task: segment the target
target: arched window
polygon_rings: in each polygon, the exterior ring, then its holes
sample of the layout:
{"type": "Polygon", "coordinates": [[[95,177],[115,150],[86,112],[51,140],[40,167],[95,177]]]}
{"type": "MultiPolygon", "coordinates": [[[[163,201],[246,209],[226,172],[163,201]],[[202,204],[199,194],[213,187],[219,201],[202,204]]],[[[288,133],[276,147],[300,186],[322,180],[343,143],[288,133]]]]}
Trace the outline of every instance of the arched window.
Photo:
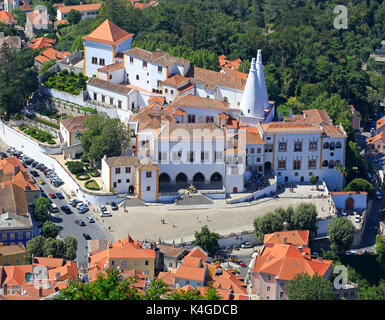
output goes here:
{"type": "Polygon", "coordinates": [[[332,142],[330,144],[330,150],[334,150],[335,148],[335,144],[336,143],[332,142]]]}
{"type": "Polygon", "coordinates": [[[228,102],[228,98],[226,96],[225,98],[224,96],[223,101],[227,103],[228,102]]]}
{"type": "Polygon", "coordinates": [[[136,80],[139,80],[139,75],[136,75],[136,80]]]}
{"type": "Polygon", "coordinates": [[[324,149],[328,149],[329,147],[329,143],[327,142],[325,142],[323,146],[324,149]]]}
{"type": "Polygon", "coordinates": [[[330,160],[329,163],[329,168],[334,168],[335,164],[334,165],[334,160],[330,160]]]}
{"type": "Polygon", "coordinates": [[[324,167],[328,167],[328,161],[326,160],[325,159],[322,163],[323,168],[324,167]]]}
{"type": "Polygon", "coordinates": [[[336,149],[338,149],[342,148],[342,146],[341,142],[336,142],[336,146],[335,144],[336,149]]]}

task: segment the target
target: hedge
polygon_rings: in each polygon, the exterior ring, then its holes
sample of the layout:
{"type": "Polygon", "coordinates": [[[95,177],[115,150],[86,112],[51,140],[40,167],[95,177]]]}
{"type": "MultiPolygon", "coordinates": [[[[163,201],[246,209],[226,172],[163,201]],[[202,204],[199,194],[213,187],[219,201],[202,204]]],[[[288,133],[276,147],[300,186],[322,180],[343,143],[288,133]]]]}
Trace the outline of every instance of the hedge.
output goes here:
{"type": "Polygon", "coordinates": [[[28,126],[24,126],[26,127],[25,129],[23,125],[23,128],[19,127],[20,129],[21,130],[28,135],[41,142],[52,141],[55,143],[53,139],[55,138],[49,133],[45,131],[38,129],[33,128],[28,126]]]}
{"type": "Polygon", "coordinates": [[[50,126],[56,129],[60,129],[60,125],[56,124],[46,120],[36,117],[35,120],[40,123],[50,126]]]}
{"type": "Polygon", "coordinates": [[[85,187],[90,190],[100,190],[100,188],[96,181],[94,180],[90,180],[85,183],[85,187]]]}
{"type": "Polygon", "coordinates": [[[78,173],[80,174],[76,174],[76,178],[79,180],[83,181],[88,180],[90,179],[90,175],[86,173],[78,173]],[[83,176],[85,177],[82,177],[83,176]]]}

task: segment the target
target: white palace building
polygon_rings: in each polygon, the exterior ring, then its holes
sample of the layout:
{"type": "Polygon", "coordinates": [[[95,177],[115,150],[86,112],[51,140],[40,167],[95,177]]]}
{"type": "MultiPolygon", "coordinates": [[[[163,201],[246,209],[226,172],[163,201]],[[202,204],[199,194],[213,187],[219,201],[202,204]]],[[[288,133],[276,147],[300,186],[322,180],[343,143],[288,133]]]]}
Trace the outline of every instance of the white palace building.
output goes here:
{"type": "Polygon", "coordinates": [[[325,110],[305,110],[302,115],[294,115],[279,121],[273,121],[276,104],[268,99],[263,67],[261,49],[252,61],[247,78],[237,71],[230,69],[218,72],[195,67],[188,60],[174,57],[160,50],[153,52],[131,47],[133,35],[121,29],[107,19],[96,29],[84,38],[84,74],[90,77],[87,88],[89,102],[108,111],[113,109],[117,116],[128,125],[131,135],[129,148],[120,156],[102,159],[102,180],[108,192],[133,194],[146,202],[170,201],[176,198],[178,189],[184,189],[191,185],[212,195],[254,192],[259,182],[262,189],[268,185],[267,180],[292,183],[308,182],[313,173],[320,182],[324,181],[330,190],[340,190],[343,185],[343,179],[336,167],[345,164],[345,144],[347,136],[341,125],[334,125],[325,110]]]}

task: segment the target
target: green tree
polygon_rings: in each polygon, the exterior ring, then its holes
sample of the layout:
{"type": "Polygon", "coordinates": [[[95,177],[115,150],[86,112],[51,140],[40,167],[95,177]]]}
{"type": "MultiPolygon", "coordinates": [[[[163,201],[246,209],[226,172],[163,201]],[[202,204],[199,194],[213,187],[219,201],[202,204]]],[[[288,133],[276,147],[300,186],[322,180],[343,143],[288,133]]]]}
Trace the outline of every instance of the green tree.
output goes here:
{"type": "Polygon", "coordinates": [[[11,10],[11,13],[16,20],[18,25],[23,27],[25,26],[26,18],[26,13],[19,8],[18,8],[11,10]]]}
{"type": "Polygon", "coordinates": [[[44,252],[43,248],[45,241],[46,237],[45,239],[43,236],[36,236],[27,242],[26,250],[25,254],[25,258],[24,260],[25,264],[31,264],[32,262],[32,257],[42,257],[44,256],[44,252]]]}
{"type": "Polygon", "coordinates": [[[214,232],[210,232],[208,226],[206,225],[202,227],[200,232],[196,231],[195,236],[194,245],[199,246],[210,254],[213,254],[219,247],[218,241],[219,239],[219,234],[214,232]]]}
{"type": "Polygon", "coordinates": [[[316,273],[311,277],[308,273],[302,273],[296,275],[293,279],[288,282],[287,288],[288,296],[289,300],[335,300],[336,298],[335,293],[334,295],[332,284],[322,276],[321,276],[316,273]]]}
{"type": "Polygon", "coordinates": [[[368,197],[371,199],[373,199],[375,197],[375,193],[373,185],[368,181],[364,179],[360,178],[356,178],[347,185],[344,189],[344,191],[363,191],[368,193],[368,197]]]}
{"type": "Polygon", "coordinates": [[[78,174],[84,172],[84,163],[81,161],[68,161],[65,163],[71,173],[76,174],[78,174]]]}
{"type": "Polygon", "coordinates": [[[146,290],[145,294],[145,298],[148,300],[161,300],[164,296],[170,292],[170,290],[167,285],[163,280],[159,279],[155,279],[150,283],[150,287],[146,290]]]}
{"type": "Polygon", "coordinates": [[[40,234],[44,237],[47,238],[56,238],[59,232],[59,229],[57,225],[51,221],[45,221],[42,226],[40,234]]]}
{"type": "Polygon", "coordinates": [[[309,230],[311,234],[315,235],[317,232],[317,211],[315,205],[310,203],[300,203],[294,211],[291,221],[291,225],[292,229],[303,230],[309,230]]]}
{"type": "Polygon", "coordinates": [[[309,180],[310,180],[310,181],[312,185],[316,185],[317,183],[317,177],[313,174],[312,174],[309,180]]]}
{"type": "Polygon", "coordinates": [[[66,17],[66,19],[70,24],[75,25],[79,23],[81,19],[82,15],[79,11],[73,9],[69,11],[66,17]]]}
{"type": "Polygon", "coordinates": [[[283,216],[274,212],[270,212],[265,215],[266,216],[255,218],[253,223],[255,231],[256,236],[259,241],[263,241],[265,233],[266,234],[281,231],[284,229],[284,221],[283,216]]]}
{"type": "Polygon", "coordinates": [[[46,257],[50,255],[51,255],[55,258],[63,258],[64,256],[64,246],[63,242],[59,239],[49,238],[45,238],[45,241],[43,245],[43,256],[46,257]]]}
{"type": "Polygon", "coordinates": [[[35,219],[39,221],[44,222],[49,220],[50,216],[48,211],[50,207],[50,203],[49,200],[43,197],[41,197],[39,198],[34,200],[33,204],[34,206],[34,215],[35,219]]]}
{"type": "Polygon", "coordinates": [[[350,249],[354,239],[355,229],[352,223],[348,218],[344,217],[333,217],[329,223],[328,228],[328,234],[330,241],[330,247],[335,253],[339,254],[349,249],[350,249]]]}
{"type": "Polygon", "coordinates": [[[377,261],[383,265],[384,267],[385,265],[385,241],[382,236],[383,235],[378,234],[376,237],[376,245],[377,261]]]}
{"type": "Polygon", "coordinates": [[[68,260],[74,260],[76,259],[77,245],[77,240],[74,238],[70,236],[68,236],[64,239],[63,243],[64,247],[64,258],[68,260]]]}

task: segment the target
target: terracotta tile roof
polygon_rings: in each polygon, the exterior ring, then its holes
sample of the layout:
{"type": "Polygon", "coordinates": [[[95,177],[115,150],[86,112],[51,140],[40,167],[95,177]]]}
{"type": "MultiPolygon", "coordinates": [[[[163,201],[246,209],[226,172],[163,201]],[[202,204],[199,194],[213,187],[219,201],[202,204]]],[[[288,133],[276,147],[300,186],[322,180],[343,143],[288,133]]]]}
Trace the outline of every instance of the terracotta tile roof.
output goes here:
{"type": "Polygon", "coordinates": [[[33,297],[21,295],[11,295],[7,294],[9,295],[0,295],[0,300],[40,300],[40,298],[38,297],[33,297]]]}
{"type": "Polygon", "coordinates": [[[25,191],[36,190],[34,191],[39,190],[39,189],[32,178],[26,173],[22,171],[20,171],[15,175],[8,178],[11,178],[7,181],[4,181],[0,182],[0,188],[2,188],[5,186],[13,184],[21,188],[25,191]]]}
{"type": "Polygon", "coordinates": [[[331,195],[345,195],[354,194],[352,195],[363,194],[361,195],[365,194],[367,195],[368,193],[367,192],[359,191],[342,191],[340,192],[331,192],[331,195]]]}
{"type": "Polygon", "coordinates": [[[299,245],[308,246],[309,242],[309,230],[293,230],[289,231],[284,231],[267,234],[264,237],[264,243],[265,245],[272,244],[286,244],[299,245]]]}
{"type": "Polygon", "coordinates": [[[66,6],[62,3],[54,3],[52,6],[57,8],[66,6]]]}
{"type": "Polygon", "coordinates": [[[75,279],[79,278],[78,277],[78,271],[77,262],[75,261],[67,261],[63,266],[59,266],[55,268],[50,269],[48,272],[49,276],[49,279],[56,279],[56,276],[59,276],[58,280],[75,279]]]}
{"type": "Polygon", "coordinates": [[[2,47],[4,43],[5,44],[12,49],[20,50],[21,48],[21,38],[17,36],[8,36],[6,37],[0,38],[0,47],[2,47]]]}
{"type": "Polygon", "coordinates": [[[32,11],[33,9],[31,5],[27,3],[25,3],[19,8],[23,11],[32,11]]]}
{"type": "Polygon", "coordinates": [[[3,212],[7,212],[19,215],[28,215],[28,208],[24,190],[18,186],[14,184],[10,184],[5,186],[0,189],[0,217],[3,212]]]}
{"type": "Polygon", "coordinates": [[[175,108],[184,108],[189,107],[193,108],[214,109],[225,110],[229,110],[229,103],[225,102],[221,100],[206,98],[201,97],[188,94],[186,95],[177,96],[170,105],[174,107],[175,108]]]}
{"type": "Polygon", "coordinates": [[[161,50],[157,50],[153,52],[148,51],[137,47],[128,50],[123,53],[125,54],[134,57],[136,57],[144,61],[152,62],[152,63],[164,66],[169,66],[173,64],[186,65],[190,63],[188,60],[181,58],[174,57],[165,52],[161,50]]]}
{"type": "Polygon", "coordinates": [[[189,71],[187,72],[186,76],[191,78],[190,82],[203,84],[206,89],[213,90],[217,87],[220,86],[237,89],[238,90],[243,90],[246,82],[245,80],[238,77],[231,71],[224,74],[214,71],[200,68],[196,67],[191,67],[189,71]]]}
{"type": "Polygon", "coordinates": [[[16,24],[17,22],[12,15],[12,14],[4,10],[0,11],[0,22],[1,22],[8,25],[16,24]]]}
{"type": "Polygon", "coordinates": [[[179,88],[178,89],[179,92],[182,93],[194,88],[195,88],[194,84],[190,83],[187,84],[179,88]]]}
{"type": "Polygon", "coordinates": [[[71,10],[75,10],[80,12],[89,11],[98,11],[100,8],[102,4],[103,3],[93,3],[89,4],[74,5],[68,6],[59,6],[58,9],[61,13],[67,13],[71,11],[71,10]]]}
{"type": "Polygon", "coordinates": [[[65,24],[65,25],[69,24],[68,20],[64,19],[62,19],[54,22],[54,26],[57,27],[57,26],[65,24]]]}
{"type": "Polygon", "coordinates": [[[84,120],[90,117],[89,115],[85,115],[83,116],[78,116],[61,120],[60,123],[70,132],[77,132],[85,130],[83,127],[84,120]]]}
{"type": "Polygon", "coordinates": [[[98,26],[95,30],[88,35],[82,38],[83,40],[87,40],[91,41],[104,43],[109,44],[116,44],[124,40],[133,36],[133,34],[129,33],[124,30],[120,28],[110,20],[106,19],[102,24],[98,26]]]}
{"type": "Polygon", "coordinates": [[[180,266],[179,266],[175,274],[175,278],[178,278],[191,280],[204,282],[205,280],[205,268],[200,268],[189,266],[182,265],[180,266]]]}
{"type": "Polygon", "coordinates": [[[268,133],[293,133],[302,132],[317,133],[321,133],[322,131],[319,125],[317,125],[311,122],[286,122],[282,121],[280,122],[272,122],[264,124],[261,125],[263,130],[268,133]]]}
{"type": "Polygon", "coordinates": [[[385,116],[383,117],[376,122],[376,130],[377,130],[382,127],[385,123],[385,116]]]}
{"type": "Polygon", "coordinates": [[[113,64],[111,64],[109,65],[98,69],[98,71],[103,72],[111,72],[119,70],[124,68],[124,63],[122,62],[117,62],[113,64]]]}
{"type": "Polygon", "coordinates": [[[239,67],[242,62],[243,61],[239,58],[232,60],[225,59],[227,58],[226,55],[222,54],[223,55],[218,56],[219,60],[219,63],[220,67],[224,67],[229,68],[234,67],[234,69],[238,70],[239,67]]]}
{"type": "Polygon", "coordinates": [[[378,141],[381,140],[384,144],[385,142],[385,133],[383,132],[380,133],[373,137],[369,137],[368,140],[368,144],[373,144],[373,143],[378,141]]]}
{"type": "Polygon", "coordinates": [[[207,259],[208,255],[203,249],[198,246],[196,246],[185,256],[188,257],[193,257],[200,258],[202,261],[203,262],[207,259]]]}
{"type": "Polygon", "coordinates": [[[92,77],[87,84],[97,87],[110,91],[122,94],[127,95],[131,92],[132,88],[119,84],[99,79],[95,77],[92,77]]]}
{"type": "Polygon", "coordinates": [[[48,23],[48,25],[52,25],[53,24],[48,15],[47,12],[43,11],[41,14],[38,10],[26,13],[26,17],[27,21],[29,20],[33,26],[44,25],[48,23]],[[40,16],[43,18],[38,18],[38,16],[40,16]]]}
{"type": "Polygon", "coordinates": [[[277,276],[279,280],[290,280],[294,278],[297,273],[308,273],[311,277],[315,272],[322,276],[323,276],[332,264],[332,260],[319,260],[310,258],[310,248],[305,248],[299,249],[298,246],[293,245],[275,244],[272,246],[265,246],[260,256],[256,256],[253,271],[270,274],[277,276]]]}
{"type": "Polygon", "coordinates": [[[238,275],[236,275],[232,269],[226,270],[221,268],[216,270],[222,270],[222,274],[212,276],[211,279],[214,288],[218,289],[231,290],[234,294],[243,295],[248,295],[246,287],[246,285],[242,279],[242,276],[238,275]]]}
{"type": "Polygon", "coordinates": [[[246,133],[246,144],[249,145],[262,145],[267,143],[261,138],[261,137],[259,133],[247,132],[246,133]]]}
{"type": "Polygon", "coordinates": [[[149,3],[143,3],[135,2],[134,6],[133,7],[134,9],[138,9],[143,10],[148,7],[152,5],[149,3]]]}
{"type": "Polygon", "coordinates": [[[188,256],[186,256],[183,260],[183,265],[187,266],[196,267],[201,267],[202,259],[198,257],[188,256]]]}
{"type": "Polygon", "coordinates": [[[234,69],[226,68],[222,68],[222,72],[225,72],[227,76],[234,77],[242,80],[245,81],[247,80],[248,74],[246,73],[241,72],[234,69]]]}
{"type": "Polygon", "coordinates": [[[318,124],[322,123],[331,124],[332,124],[332,121],[329,116],[326,110],[322,109],[313,109],[309,110],[304,110],[302,111],[305,117],[318,124]]]}
{"type": "Polygon", "coordinates": [[[132,166],[137,167],[139,162],[137,157],[135,156],[118,156],[114,157],[108,157],[106,160],[107,165],[112,168],[114,167],[127,166],[132,166]]]}
{"type": "Polygon", "coordinates": [[[173,112],[173,115],[178,116],[183,116],[187,113],[183,110],[178,108],[178,109],[173,112]]]}
{"type": "Polygon", "coordinates": [[[13,156],[8,158],[2,159],[0,161],[0,170],[2,175],[13,175],[18,172],[21,171],[26,173],[27,172],[25,168],[21,163],[20,160],[15,156],[13,156]]]}
{"type": "Polygon", "coordinates": [[[163,85],[171,86],[177,88],[183,84],[184,84],[189,81],[189,78],[185,77],[182,76],[178,74],[174,74],[162,82],[163,85]]]}
{"type": "Polygon", "coordinates": [[[158,279],[160,279],[164,281],[164,282],[170,286],[175,286],[175,274],[176,270],[172,271],[162,272],[159,272],[158,277],[158,279]]]}
{"type": "Polygon", "coordinates": [[[165,100],[165,98],[160,96],[153,96],[149,98],[148,101],[149,104],[154,103],[156,103],[163,104],[165,100]]]}
{"type": "MultiPolygon", "coordinates": [[[[5,256],[17,254],[24,254],[25,252],[25,248],[23,244],[17,244],[13,245],[6,245],[0,246],[0,256],[5,256]]],[[[0,274],[0,279],[1,277],[1,272],[0,274]]]]}
{"type": "Polygon", "coordinates": [[[187,250],[183,248],[170,246],[171,245],[163,245],[159,244],[158,243],[157,248],[159,248],[160,252],[164,253],[165,256],[175,258],[175,259],[179,259],[187,253],[187,250]]]}
{"type": "Polygon", "coordinates": [[[140,170],[157,170],[159,167],[157,162],[151,160],[150,158],[146,157],[141,160],[140,159],[140,164],[139,166],[140,170]]]}
{"type": "Polygon", "coordinates": [[[48,257],[34,257],[32,263],[34,265],[40,265],[48,267],[48,269],[57,268],[57,267],[61,267],[65,264],[65,260],[62,258],[53,258],[52,255],[48,257]]]}
{"type": "Polygon", "coordinates": [[[175,117],[174,119],[171,108],[168,109],[162,108],[158,110],[154,108],[143,108],[140,112],[136,114],[132,114],[130,118],[130,122],[138,122],[138,133],[147,130],[152,130],[161,128],[161,121],[171,122],[170,123],[175,121],[175,117]]]}
{"type": "Polygon", "coordinates": [[[34,59],[40,63],[43,64],[49,61],[50,61],[50,59],[44,56],[40,55],[39,55],[34,58],[34,59]]]}
{"type": "Polygon", "coordinates": [[[52,47],[53,43],[54,45],[56,41],[57,40],[44,37],[39,37],[41,38],[36,38],[31,40],[29,47],[33,49],[41,49],[45,47],[52,47]]]}

